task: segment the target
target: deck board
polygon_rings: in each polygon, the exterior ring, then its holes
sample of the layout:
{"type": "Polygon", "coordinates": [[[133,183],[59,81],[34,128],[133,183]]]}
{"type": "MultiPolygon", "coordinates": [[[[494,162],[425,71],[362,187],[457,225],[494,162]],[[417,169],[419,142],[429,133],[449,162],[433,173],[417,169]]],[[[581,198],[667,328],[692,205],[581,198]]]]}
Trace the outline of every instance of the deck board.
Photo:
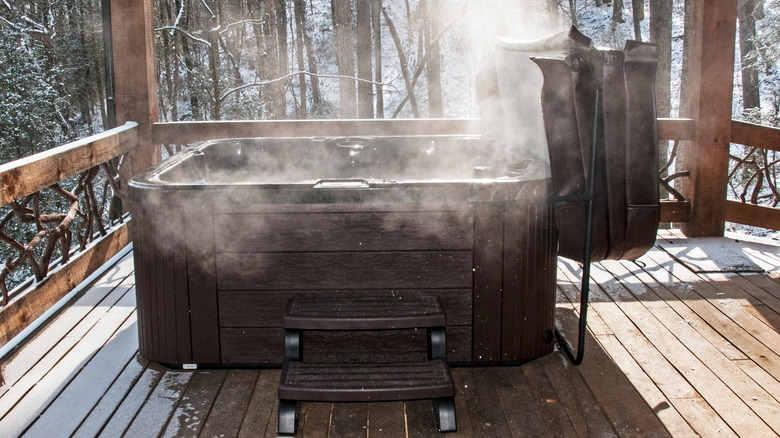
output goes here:
{"type": "Polygon", "coordinates": [[[213,371],[199,371],[194,373],[190,382],[171,418],[161,436],[182,438],[191,437],[197,438],[200,434],[215,402],[228,372],[224,370],[215,370],[213,371]]]}
{"type": "MultiPolygon", "coordinates": [[[[780,246],[769,241],[724,238],[722,248],[738,250],[768,272],[764,273],[694,273],[657,247],[636,262],[608,261],[593,265],[585,362],[574,368],[560,351],[520,366],[457,368],[453,369],[459,430],[449,437],[638,436],[780,436],[780,246]]],[[[0,388],[0,436],[116,436],[237,437],[276,436],[278,369],[173,371],[139,357],[132,257],[127,255],[1,365],[7,384],[0,388]]],[[[438,436],[431,401],[340,404],[302,403],[298,436],[395,436],[418,437],[438,436]]],[[[562,258],[558,265],[557,324],[576,344],[580,267],[562,258]]],[[[661,231],[659,238],[695,246],[697,241],[673,231],[661,231]]]]}
{"type": "Polygon", "coordinates": [[[269,429],[269,425],[273,410],[277,403],[276,394],[276,388],[279,382],[280,376],[280,370],[261,370],[256,380],[251,399],[247,407],[238,436],[242,438],[256,437],[261,436],[269,429]]]}
{"type": "Polygon", "coordinates": [[[256,370],[231,370],[225,379],[203,427],[200,435],[209,436],[216,436],[237,437],[246,411],[251,399],[255,384],[260,372],[256,370]]]}
{"type": "Polygon", "coordinates": [[[146,368],[148,361],[138,358],[137,353],[137,338],[133,352],[133,356],[119,375],[97,404],[91,411],[88,416],[81,424],[72,437],[79,438],[86,438],[98,436],[105,425],[115,414],[117,408],[133,386],[138,380],[146,368]]]}

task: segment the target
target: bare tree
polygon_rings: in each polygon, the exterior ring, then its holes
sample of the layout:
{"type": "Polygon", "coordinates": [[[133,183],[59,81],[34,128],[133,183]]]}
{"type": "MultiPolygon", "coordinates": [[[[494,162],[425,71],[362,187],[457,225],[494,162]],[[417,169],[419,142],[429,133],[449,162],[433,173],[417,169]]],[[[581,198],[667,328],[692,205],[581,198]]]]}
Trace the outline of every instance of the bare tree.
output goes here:
{"type": "MultiPolygon", "coordinates": [[[[415,118],[419,118],[420,114],[416,99],[414,92],[414,83],[409,72],[407,60],[406,56],[404,52],[400,37],[392,20],[387,12],[383,7],[382,12],[394,42],[398,54],[399,62],[406,89],[406,95],[410,103],[415,118]]],[[[399,105],[399,110],[401,106],[399,105]]]]}
{"type": "MultiPolygon", "coordinates": [[[[287,22],[287,9],[285,0],[274,0],[274,10],[276,22],[276,34],[278,41],[278,60],[276,77],[282,77],[286,76],[289,70],[287,22]]],[[[286,118],[285,82],[279,82],[277,86],[277,99],[276,103],[277,107],[275,112],[276,118],[282,119],[286,118]]]]}
{"type": "Polygon", "coordinates": [[[376,118],[384,118],[384,104],[382,82],[383,78],[382,73],[382,54],[381,31],[381,24],[380,20],[382,4],[382,0],[371,0],[371,17],[373,32],[374,75],[376,96],[375,103],[375,112],[376,118]]]}
{"type": "Polygon", "coordinates": [[[331,0],[332,17],[335,34],[335,39],[336,57],[338,68],[338,73],[341,77],[339,80],[339,116],[342,118],[355,118],[356,114],[356,96],[354,76],[355,74],[355,59],[351,28],[352,20],[352,12],[349,0],[331,0]]]}
{"type": "Polygon", "coordinates": [[[743,109],[760,108],[760,96],[758,72],[751,60],[755,54],[756,24],[757,15],[762,11],[762,0],[738,0],[739,39],[742,85],[743,109]]]}
{"type": "MultiPolygon", "coordinates": [[[[299,71],[304,72],[306,69],[304,58],[304,49],[305,45],[304,41],[304,25],[305,5],[303,5],[303,0],[294,0],[294,9],[296,40],[296,59],[299,71]]],[[[297,112],[299,119],[307,119],[307,109],[308,105],[307,96],[307,92],[306,75],[302,72],[299,76],[300,111],[297,112]]]]}
{"type": "Polygon", "coordinates": [[[317,76],[318,72],[316,60],[314,54],[313,43],[307,28],[306,0],[294,0],[295,12],[301,21],[300,26],[306,51],[308,70],[311,74],[310,82],[312,95],[312,114],[320,114],[324,106],[317,76]]]}
{"type": "Polygon", "coordinates": [[[369,119],[374,117],[373,106],[373,93],[371,81],[372,77],[372,52],[371,29],[371,7],[370,0],[357,0],[356,5],[357,33],[357,75],[361,80],[358,84],[358,117],[364,119],[369,119]]]}
{"type": "Polygon", "coordinates": [[[428,97],[429,117],[439,118],[443,117],[443,109],[441,85],[440,58],[440,48],[438,40],[432,41],[439,31],[439,0],[420,0],[421,9],[425,12],[424,17],[427,18],[427,23],[424,23],[424,40],[426,49],[428,52],[426,71],[428,87],[428,97]]]}
{"type": "Polygon", "coordinates": [[[622,16],[624,5],[624,0],[612,0],[613,10],[612,21],[618,23],[622,23],[625,21],[622,16]]]}
{"type": "MultiPolygon", "coordinates": [[[[650,10],[650,41],[658,45],[658,67],[655,86],[655,92],[658,117],[669,117],[671,104],[671,68],[673,0],[650,0],[649,6],[650,10]]],[[[669,142],[661,140],[659,144],[659,169],[665,169],[669,148],[669,142]]],[[[665,177],[667,173],[666,169],[661,176],[665,177]]],[[[662,197],[666,196],[662,191],[662,197]]]]}
{"type": "Polygon", "coordinates": [[[638,41],[642,41],[641,26],[641,21],[645,19],[644,8],[644,0],[632,0],[632,13],[634,32],[634,39],[638,41]]]}

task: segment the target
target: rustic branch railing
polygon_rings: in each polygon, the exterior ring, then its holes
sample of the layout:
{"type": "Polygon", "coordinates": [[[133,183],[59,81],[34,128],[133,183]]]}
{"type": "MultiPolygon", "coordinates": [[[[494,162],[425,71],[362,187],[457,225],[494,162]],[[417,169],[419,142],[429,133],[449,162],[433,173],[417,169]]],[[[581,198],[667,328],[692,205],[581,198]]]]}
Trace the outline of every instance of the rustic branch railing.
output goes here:
{"type": "Polygon", "coordinates": [[[661,222],[687,222],[690,217],[690,204],[674,187],[675,180],[689,176],[689,172],[674,172],[670,174],[668,172],[675,160],[680,142],[695,139],[695,121],[691,119],[673,119],[663,118],[658,120],[658,136],[660,141],[674,141],[672,150],[667,161],[661,168],[659,178],[661,188],[672,195],[674,200],[661,200],[661,222]]]}
{"type": "Polygon", "coordinates": [[[780,230],[780,209],[776,208],[780,201],[780,189],[778,185],[778,164],[780,160],[780,129],[738,121],[732,121],[731,130],[731,143],[746,146],[742,154],[730,156],[729,177],[731,193],[741,201],[729,200],[726,205],[726,221],[759,227],[780,230]]]}
{"type": "Polygon", "coordinates": [[[137,123],[130,122],[120,127],[0,166],[0,196],[2,212],[0,219],[0,240],[3,244],[4,263],[0,272],[0,344],[6,342],[22,330],[27,323],[35,319],[129,242],[126,225],[122,224],[121,213],[115,214],[113,222],[120,224],[111,228],[110,205],[115,196],[121,196],[118,172],[119,158],[134,149],[137,143],[137,123]],[[37,283],[29,288],[23,277],[34,277],[37,283]]]}

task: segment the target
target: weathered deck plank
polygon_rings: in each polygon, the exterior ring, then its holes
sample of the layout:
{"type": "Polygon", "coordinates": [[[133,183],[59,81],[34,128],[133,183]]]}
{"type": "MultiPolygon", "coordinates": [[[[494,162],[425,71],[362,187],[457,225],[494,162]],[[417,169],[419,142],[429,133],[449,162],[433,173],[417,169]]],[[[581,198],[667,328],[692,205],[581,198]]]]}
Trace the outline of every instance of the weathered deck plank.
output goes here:
{"type": "Polygon", "coordinates": [[[276,423],[274,419],[274,429],[270,429],[272,413],[277,403],[276,394],[276,388],[280,379],[280,370],[261,370],[255,384],[251,399],[247,408],[245,414],[239,433],[239,438],[259,437],[268,431],[272,436],[276,432],[275,428],[276,423]]]}
{"type": "Polygon", "coordinates": [[[216,370],[212,371],[201,371],[195,372],[188,386],[162,435],[164,437],[172,437],[183,438],[192,437],[197,438],[200,434],[216,400],[227,374],[226,370],[216,370]]]}
{"type": "MultiPolygon", "coordinates": [[[[780,435],[780,258],[780,247],[747,241],[741,251],[771,273],[695,274],[656,247],[637,262],[604,262],[593,266],[586,357],[582,365],[574,368],[560,351],[521,366],[453,369],[459,430],[449,437],[496,436],[773,436],[780,435]]],[[[0,436],[234,436],[276,436],[276,389],[280,370],[170,370],[140,358],[135,326],[132,258],[127,257],[2,365],[7,384],[0,391],[0,436]]],[[[419,401],[365,404],[302,403],[298,436],[438,436],[431,401],[419,401]]],[[[563,259],[559,264],[558,327],[575,342],[579,294],[579,266],[563,259]]],[[[663,232],[664,239],[685,239],[675,232],[663,232]]],[[[732,239],[723,246],[734,247],[732,239]]]]}
{"type": "MultiPolygon", "coordinates": [[[[646,306],[631,295],[626,296],[627,289],[599,265],[593,268],[593,277],[617,304],[618,308],[634,323],[641,332],[693,387],[737,433],[743,436],[767,436],[773,434],[770,428],[726,385],[718,377],[702,360],[690,351],[692,342],[689,342],[686,349],[684,336],[677,337],[655,317],[651,310],[665,309],[660,305],[646,306]]],[[[688,337],[688,341],[697,340],[688,337]]]]}
{"type": "Polygon", "coordinates": [[[104,427],[115,412],[117,408],[133,386],[138,380],[146,368],[149,362],[141,358],[137,355],[138,351],[137,340],[133,351],[134,357],[129,361],[127,365],[85,420],[84,420],[72,437],[77,438],[86,438],[98,436],[104,427]]]}
{"type": "MultiPolygon", "coordinates": [[[[299,421],[299,435],[306,438],[310,438],[319,437],[323,435],[325,431],[329,430],[332,409],[333,405],[330,403],[305,403],[301,409],[301,417],[303,421],[302,425],[299,421]]],[[[276,421],[273,422],[275,428],[276,421]]],[[[277,400],[274,400],[274,406],[277,400]]],[[[275,387],[274,392],[275,395],[275,387]]]]}
{"type": "Polygon", "coordinates": [[[66,348],[54,348],[49,354],[48,363],[40,363],[15,384],[0,400],[0,410],[7,412],[0,423],[0,436],[20,436],[36,419],[92,358],[109,340],[121,325],[126,322],[134,310],[134,301],[133,294],[121,288],[116,288],[112,293],[118,293],[121,297],[116,305],[98,312],[95,320],[87,321],[83,319],[62,343],[66,348]],[[79,332],[75,337],[72,332],[79,332]]]}
{"type": "Polygon", "coordinates": [[[140,438],[158,436],[165,428],[171,415],[176,408],[192,377],[193,373],[184,371],[166,371],[143,404],[128,428],[121,436],[128,437],[136,437],[140,438]]]}
{"type": "Polygon", "coordinates": [[[688,278],[685,268],[677,264],[670,258],[660,251],[651,250],[648,254],[649,258],[657,264],[649,272],[657,282],[665,287],[682,302],[688,306],[709,325],[732,344],[767,371],[776,379],[780,379],[780,356],[754,337],[751,333],[721,311],[713,300],[703,299],[697,292],[696,286],[703,284],[703,280],[690,283],[679,278],[688,278]]]}
{"type": "Polygon", "coordinates": [[[106,438],[122,436],[143,405],[150,393],[155,387],[164,374],[165,368],[157,364],[150,362],[146,367],[141,375],[135,382],[131,389],[116,408],[106,425],[100,431],[99,437],[106,438]]]}
{"type": "Polygon", "coordinates": [[[201,432],[202,436],[217,436],[234,437],[238,436],[241,424],[248,406],[251,400],[253,390],[259,374],[258,370],[231,370],[223,382],[222,387],[211,409],[201,432]]]}
{"type": "MultiPolygon", "coordinates": [[[[89,325],[89,321],[83,321],[87,315],[99,315],[101,308],[97,305],[104,301],[108,302],[106,291],[112,290],[134,272],[132,255],[128,254],[92,287],[86,290],[82,296],[69,306],[37,336],[28,342],[23,349],[14,355],[12,359],[3,364],[3,374],[6,384],[4,388],[11,387],[29,371],[40,362],[42,357],[51,350],[80,322],[85,325],[89,325]]],[[[6,413],[0,407],[0,418],[6,413]]],[[[93,325],[96,318],[91,320],[93,325]]]]}
{"type": "Polygon", "coordinates": [[[368,405],[368,434],[372,437],[397,437],[405,435],[406,431],[404,417],[404,402],[376,402],[368,405]]]}
{"type": "Polygon", "coordinates": [[[97,404],[130,360],[134,359],[137,346],[137,326],[133,313],[117,331],[105,346],[99,350],[89,362],[46,409],[45,413],[27,430],[26,434],[33,437],[40,436],[71,435],[97,404]]]}

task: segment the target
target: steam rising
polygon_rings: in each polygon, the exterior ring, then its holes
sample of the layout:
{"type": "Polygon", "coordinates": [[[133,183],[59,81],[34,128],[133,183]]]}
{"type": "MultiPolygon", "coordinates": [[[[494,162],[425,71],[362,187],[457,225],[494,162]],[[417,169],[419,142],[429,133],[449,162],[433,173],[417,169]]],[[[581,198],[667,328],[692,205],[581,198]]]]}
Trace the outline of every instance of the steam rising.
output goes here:
{"type": "MultiPolygon", "coordinates": [[[[434,181],[494,180],[498,179],[525,180],[545,178],[547,165],[541,160],[528,154],[528,144],[506,146],[476,137],[436,136],[410,137],[290,138],[225,140],[205,142],[173,159],[173,163],[150,175],[150,179],[161,183],[186,184],[316,184],[324,181],[343,182],[343,188],[360,188],[347,184],[351,181],[370,183],[424,183],[434,181]]],[[[544,141],[543,131],[540,140],[544,141]]]]}
{"type": "Polygon", "coordinates": [[[469,28],[469,37],[482,62],[477,77],[477,91],[483,135],[505,145],[509,149],[522,152],[528,158],[545,164],[545,170],[549,176],[549,160],[541,104],[541,93],[543,82],[542,72],[530,58],[541,54],[538,41],[543,40],[563,30],[558,18],[548,13],[547,2],[519,2],[507,0],[488,0],[487,4],[476,12],[477,19],[469,21],[480,24],[469,28]]]}

